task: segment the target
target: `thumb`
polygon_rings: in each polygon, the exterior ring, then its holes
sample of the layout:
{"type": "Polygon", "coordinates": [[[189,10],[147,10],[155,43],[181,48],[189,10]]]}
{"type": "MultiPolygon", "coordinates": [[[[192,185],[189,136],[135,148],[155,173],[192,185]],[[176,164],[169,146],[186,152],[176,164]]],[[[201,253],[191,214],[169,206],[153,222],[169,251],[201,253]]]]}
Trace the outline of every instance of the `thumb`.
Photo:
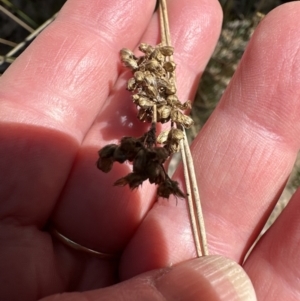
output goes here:
{"type": "Polygon", "coordinates": [[[86,300],[93,301],[99,300],[130,301],[134,300],[171,301],[175,300],[196,301],[257,301],[253,287],[249,278],[242,268],[236,263],[222,256],[207,256],[181,263],[172,267],[151,271],[140,275],[133,278],[110,287],[92,291],[79,293],[67,293],[48,297],[39,301],[82,301],[86,300]]]}

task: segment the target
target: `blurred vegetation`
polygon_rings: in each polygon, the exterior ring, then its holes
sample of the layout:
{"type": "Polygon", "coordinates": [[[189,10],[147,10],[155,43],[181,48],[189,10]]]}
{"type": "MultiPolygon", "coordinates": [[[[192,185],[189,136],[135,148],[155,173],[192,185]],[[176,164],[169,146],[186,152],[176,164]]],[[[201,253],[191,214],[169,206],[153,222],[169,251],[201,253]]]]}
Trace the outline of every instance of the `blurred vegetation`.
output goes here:
{"type": "Polygon", "coordinates": [[[232,77],[243,54],[249,40],[256,27],[263,17],[271,10],[286,1],[274,0],[219,0],[222,6],[224,15],[222,30],[220,38],[212,57],[207,67],[202,76],[201,82],[199,86],[191,114],[195,121],[195,126],[189,133],[193,138],[206,121],[217,104],[232,77]]]}

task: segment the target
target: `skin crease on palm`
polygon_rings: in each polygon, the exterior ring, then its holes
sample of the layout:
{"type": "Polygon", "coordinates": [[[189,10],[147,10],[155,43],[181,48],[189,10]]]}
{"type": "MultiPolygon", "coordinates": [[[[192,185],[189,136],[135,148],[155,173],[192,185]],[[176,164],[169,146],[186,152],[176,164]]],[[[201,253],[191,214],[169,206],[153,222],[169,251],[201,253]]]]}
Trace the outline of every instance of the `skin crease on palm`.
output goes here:
{"type": "MultiPolygon", "coordinates": [[[[141,41],[156,45],[159,41],[158,15],[153,13],[155,1],[143,0],[122,1],[69,0],[54,23],[49,26],[16,61],[0,79],[0,299],[29,301],[68,291],[79,291],[83,293],[58,295],[44,299],[61,301],[72,300],[166,300],[159,295],[154,295],[153,284],[159,273],[151,270],[170,266],[194,258],[195,252],[185,200],[155,200],[155,188],[147,184],[132,193],[129,189],[111,186],[115,180],[129,171],[129,165],[116,165],[109,174],[102,174],[95,166],[98,149],[109,143],[115,143],[123,136],[139,136],[147,127],[137,121],[130,95],[124,88],[129,75],[119,61],[119,50],[124,47],[135,50],[141,41]],[[45,228],[50,219],[65,236],[87,247],[104,252],[121,254],[120,261],[101,260],[70,249],[52,238],[45,228]]],[[[277,8],[266,17],[258,27],[229,86],[211,117],[193,143],[192,148],[207,230],[210,253],[223,255],[242,264],[252,281],[259,301],[300,300],[300,259],[298,252],[300,241],[300,191],[296,193],[277,221],[259,242],[244,264],[242,259],[260,231],[280,194],[294,163],[300,144],[300,39],[298,31],[300,27],[300,3],[296,1],[277,8]]],[[[215,47],[220,31],[222,16],[218,1],[206,0],[168,1],[171,32],[177,66],[178,96],[184,101],[193,98],[199,79],[215,47]]],[[[195,288],[193,297],[181,300],[203,300],[195,288]]],[[[180,167],[174,178],[182,184],[182,171],[180,167]]]]}

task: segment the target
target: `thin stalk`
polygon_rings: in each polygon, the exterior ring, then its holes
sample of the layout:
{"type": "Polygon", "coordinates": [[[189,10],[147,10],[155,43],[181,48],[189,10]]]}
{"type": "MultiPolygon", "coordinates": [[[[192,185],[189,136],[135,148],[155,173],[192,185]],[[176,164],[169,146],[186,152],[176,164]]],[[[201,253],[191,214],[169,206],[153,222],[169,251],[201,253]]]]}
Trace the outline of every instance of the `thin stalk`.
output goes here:
{"type": "MultiPolygon", "coordinates": [[[[202,255],[208,255],[208,251],[206,235],[204,220],[201,207],[201,203],[198,189],[193,160],[187,140],[186,132],[183,129],[184,136],[184,140],[181,144],[181,150],[184,168],[184,174],[188,196],[189,211],[191,218],[192,229],[194,238],[197,255],[199,257],[202,255]],[[200,253],[199,241],[201,241],[201,251],[200,253]],[[194,214],[196,209],[196,215],[194,214]]],[[[162,43],[168,46],[171,46],[171,38],[170,33],[168,16],[167,9],[166,0],[160,0],[160,9],[161,31],[162,43]]],[[[175,71],[172,75],[175,82],[175,71]]],[[[169,59],[173,61],[172,55],[169,59]]]]}
{"type": "Polygon", "coordinates": [[[38,24],[34,21],[20,9],[15,5],[9,1],[7,0],[1,0],[4,4],[5,5],[9,8],[14,11],[14,13],[18,15],[21,19],[34,28],[37,28],[38,26],[38,24]]]}
{"type": "Polygon", "coordinates": [[[0,11],[2,11],[4,13],[13,20],[25,29],[31,33],[34,32],[34,29],[24,22],[19,18],[14,15],[8,10],[1,5],[0,6],[0,11]]]}
{"type": "Polygon", "coordinates": [[[157,108],[155,103],[153,106],[153,118],[152,122],[156,124],[157,122],[157,108]]]}
{"type": "Polygon", "coordinates": [[[9,41],[9,40],[4,39],[0,38],[0,43],[3,44],[13,47],[14,47],[18,44],[17,43],[9,41]]]}
{"type": "Polygon", "coordinates": [[[189,211],[192,229],[195,245],[197,256],[198,257],[202,256],[201,246],[199,238],[199,234],[197,222],[196,220],[194,207],[192,195],[191,187],[188,169],[186,159],[184,144],[184,140],[181,140],[180,143],[181,155],[183,163],[183,168],[185,181],[187,196],[189,211]]]}
{"type": "Polygon", "coordinates": [[[184,147],[187,159],[187,163],[190,177],[192,184],[193,190],[194,202],[196,209],[196,213],[199,229],[199,230],[201,237],[202,253],[203,255],[207,255],[209,254],[208,250],[206,234],[205,226],[202,209],[201,203],[200,196],[198,189],[197,181],[195,172],[194,165],[191,153],[186,134],[185,130],[183,127],[184,135],[184,147]]]}

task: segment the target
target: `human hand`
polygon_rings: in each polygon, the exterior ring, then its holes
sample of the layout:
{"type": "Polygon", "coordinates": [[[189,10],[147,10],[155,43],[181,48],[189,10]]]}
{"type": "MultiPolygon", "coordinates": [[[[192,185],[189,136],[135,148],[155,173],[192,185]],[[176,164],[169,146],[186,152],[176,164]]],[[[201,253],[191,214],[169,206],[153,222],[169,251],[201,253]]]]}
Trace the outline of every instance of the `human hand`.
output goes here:
{"type": "MultiPolygon", "coordinates": [[[[0,79],[0,154],[0,221],[0,300],[35,300],[47,296],[44,300],[207,300],[253,300],[238,297],[238,293],[252,290],[241,270],[234,276],[237,266],[223,257],[210,256],[194,260],[195,254],[186,205],[183,200],[155,200],[155,188],[149,184],[136,191],[112,186],[114,181],[128,172],[129,166],[117,164],[109,174],[104,174],[95,168],[98,149],[127,135],[138,136],[143,132],[128,93],[124,90],[126,75],[120,63],[118,52],[123,47],[134,49],[141,41],[156,44],[159,40],[157,15],[152,16],[155,1],[89,1],[69,0],[54,23],[45,30],[0,79]],[[108,253],[121,253],[120,260],[103,260],[74,250],[60,243],[44,229],[50,220],[64,235],[89,248],[108,253]],[[240,287],[234,279],[244,277],[245,287],[240,287]],[[82,292],[49,296],[68,291],[82,292]]],[[[297,56],[300,43],[297,31],[300,3],[291,3],[275,10],[260,25],[231,83],[217,108],[193,144],[193,151],[211,253],[228,257],[242,264],[244,256],[259,233],[279,194],[290,172],[300,144],[299,101],[298,95],[300,60],[297,56]]],[[[255,248],[243,266],[253,282],[259,300],[299,300],[300,291],[298,283],[300,262],[297,253],[300,237],[298,218],[300,209],[298,192],[280,217],[255,248]]],[[[215,46],[221,25],[221,12],[216,0],[190,0],[185,2],[174,0],[169,2],[170,26],[175,52],[179,97],[183,100],[191,99],[195,92],[198,80],[215,46]]],[[[176,180],[183,182],[180,169],[175,176],[176,180]]]]}

